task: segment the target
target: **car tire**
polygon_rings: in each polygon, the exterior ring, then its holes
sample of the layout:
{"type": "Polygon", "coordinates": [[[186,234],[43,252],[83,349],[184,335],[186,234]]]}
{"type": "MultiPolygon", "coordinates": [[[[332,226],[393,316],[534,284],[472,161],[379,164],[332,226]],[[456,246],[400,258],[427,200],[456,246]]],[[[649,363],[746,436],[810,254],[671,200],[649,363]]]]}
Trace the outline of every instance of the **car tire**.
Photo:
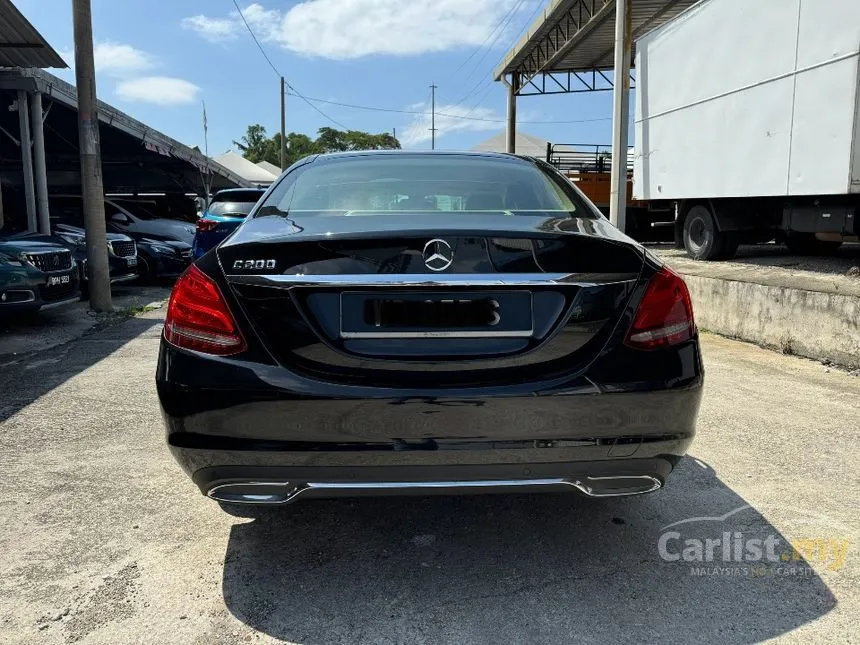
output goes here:
{"type": "Polygon", "coordinates": [[[829,255],[835,253],[842,244],[842,242],[830,242],[818,240],[813,233],[790,233],[786,236],[785,243],[791,253],[798,255],[829,255]]]}
{"type": "Polygon", "coordinates": [[[683,237],[684,247],[689,257],[698,260],[715,260],[723,253],[724,235],[717,229],[716,220],[708,207],[700,204],[690,208],[684,220],[683,231],[683,237]]]}
{"type": "Polygon", "coordinates": [[[142,253],[138,252],[138,271],[139,275],[138,280],[141,284],[154,284],[157,278],[154,267],[155,263],[153,259],[142,253]]]}

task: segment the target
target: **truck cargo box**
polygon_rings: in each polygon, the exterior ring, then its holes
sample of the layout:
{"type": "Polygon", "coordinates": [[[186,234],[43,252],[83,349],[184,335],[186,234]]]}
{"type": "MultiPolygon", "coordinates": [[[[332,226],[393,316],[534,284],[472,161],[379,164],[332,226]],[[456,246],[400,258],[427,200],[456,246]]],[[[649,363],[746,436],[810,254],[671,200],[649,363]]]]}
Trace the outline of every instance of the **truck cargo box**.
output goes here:
{"type": "Polygon", "coordinates": [[[703,0],[673,21],[637,39],[636,54],[634,197],[646,200],[731,197],[860,194],[860,71],[860,0],[703,0]]]}

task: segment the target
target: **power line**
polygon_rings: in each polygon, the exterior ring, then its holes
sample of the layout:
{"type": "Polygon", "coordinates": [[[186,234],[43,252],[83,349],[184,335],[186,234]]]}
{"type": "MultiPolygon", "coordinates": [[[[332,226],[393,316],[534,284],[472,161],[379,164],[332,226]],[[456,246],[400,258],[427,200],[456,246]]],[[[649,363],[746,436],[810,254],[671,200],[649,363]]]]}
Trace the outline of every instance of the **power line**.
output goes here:
{"type": "MultiPolygon", "coordinates": [[[[232,0],[235,8],[256,45],[266,61],[278,77],[284,78],[279,70],[266,53],[239,6],[237,0],[232,0]]],[[[285,84],[292,92],[296,96],[300,98],[312,108],[325,118],[344,130],[350,129],[324,112],[312,103],[293,86],[285,80],[285,84]]]]}
{"type": "MultiPolygon", "coordinates": [[[[425,111],[400,109],[361,105],[348,103],[313,97],[305,97],[308,101],[316,102],[354,109],[421,116],[430,116],[431,112],[425,111]]],[[[529,124],[559,124],[582,123],[605,121],[611,120],[611,116],[602,118],[570,120],[546,121],[518,121],[518,123],[529,124]]],[[[506,119],[495,119],[480,117],[473,117],[462,115],[446,113],[437,111],[436,116],[445,117],[455,119],[490,122],[505,123],[506,119]]],[[[293,93],[287,92],[288,96],[293,93]]]]}
{"type": "Polygon", "coordinates": [[[447,80],[450,80],[483,48],[493,35],[502,25],[508,18],[511,14],[515,12],[522,3],[521,0],[512,5],[511,9],[503,16],[495,26],[487,35],[483,42],[451,73],[447,80]]]}
{"type": "MultiPolygon", "coordinates": [[[[479,69],[481,64],[492,49],[510,23],[519,7],[523,4],[524,0],[518,0],[509,13],[507,18],[501,28],[496,34],[492,41],[475,65],[471,72],[465,77],[464,82],[470,79],[474,73],[479,69]]],[[[463,103],[476,93],[476,91],[486,83],[486,79],[478,81],[472,89],[454,105],[459,105],[463,103]]]]}

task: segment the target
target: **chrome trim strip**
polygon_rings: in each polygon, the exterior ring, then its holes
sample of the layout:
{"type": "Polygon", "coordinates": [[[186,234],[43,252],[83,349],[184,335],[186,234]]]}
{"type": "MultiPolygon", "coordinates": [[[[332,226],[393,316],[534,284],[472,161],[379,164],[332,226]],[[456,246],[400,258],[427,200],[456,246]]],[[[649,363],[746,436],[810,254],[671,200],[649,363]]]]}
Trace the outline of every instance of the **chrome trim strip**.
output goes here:
{"type": "Polygon", "coordinates": [[[419,491],[423,489],[439,489],[455,491],[465,489],[571,487],[592,498],[629,496],[652,492],[662,487],[661,480],[649,475],[620,475],[614,476],[584,477],[580,479],[553,478],[505,480],[454,480],[383,482],[308,482],[304,483],[277,481],[270,482],[262,481],[235,482],[222,484],[213,487],[206,492],[207,497],[221,501],[242,504],[281,504],[290,503],[302,495],[316,491],[342,492],[359,491],[419,491]],[[260,494],[250,493],[229,494],[229,488],[241,488],[266,487],[275,491],[260,494]],[[642,485],[614,488],[600,489],[601,484],[639,479],[642,485]]]}
{"type": "Polygon", "coordinates": [[[504,287],[556,286],[560,285],[593,286],[631,282],[638,279],[638,274],[625,273],[607,274],[564,273],[524,273],[518,274],[369,274],[315,275],[302,274],[248,275],[227,274],[228,281],[237,284],[290,288],[296,286],[339,286],[350,287],[407,286],[424,286],[437,287],[456,286],[479,287],[487,286],[504,287]]]}
{"type": "Polygon", "coordinates": [[[527,338],[533,336],[533,330],[518,330],[516,331],[434,331],[412,332],[340,332],[340,337],[346,339],[399,339],[422,338],[527,338]]]}

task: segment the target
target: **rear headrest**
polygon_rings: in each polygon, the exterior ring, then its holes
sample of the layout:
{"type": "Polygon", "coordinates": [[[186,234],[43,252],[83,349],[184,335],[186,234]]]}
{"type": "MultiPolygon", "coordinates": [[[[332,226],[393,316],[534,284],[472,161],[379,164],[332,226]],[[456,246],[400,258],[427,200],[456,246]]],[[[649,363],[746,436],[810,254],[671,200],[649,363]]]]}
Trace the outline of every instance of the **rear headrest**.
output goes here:
{"type": "Polygon", "coordinates": [[[465,206],[465,210],[472,210],[476,211],[485,210],[504,210],[502,197],[500,195],[488,193],[479,193],[468,196],[465,206]]]}

